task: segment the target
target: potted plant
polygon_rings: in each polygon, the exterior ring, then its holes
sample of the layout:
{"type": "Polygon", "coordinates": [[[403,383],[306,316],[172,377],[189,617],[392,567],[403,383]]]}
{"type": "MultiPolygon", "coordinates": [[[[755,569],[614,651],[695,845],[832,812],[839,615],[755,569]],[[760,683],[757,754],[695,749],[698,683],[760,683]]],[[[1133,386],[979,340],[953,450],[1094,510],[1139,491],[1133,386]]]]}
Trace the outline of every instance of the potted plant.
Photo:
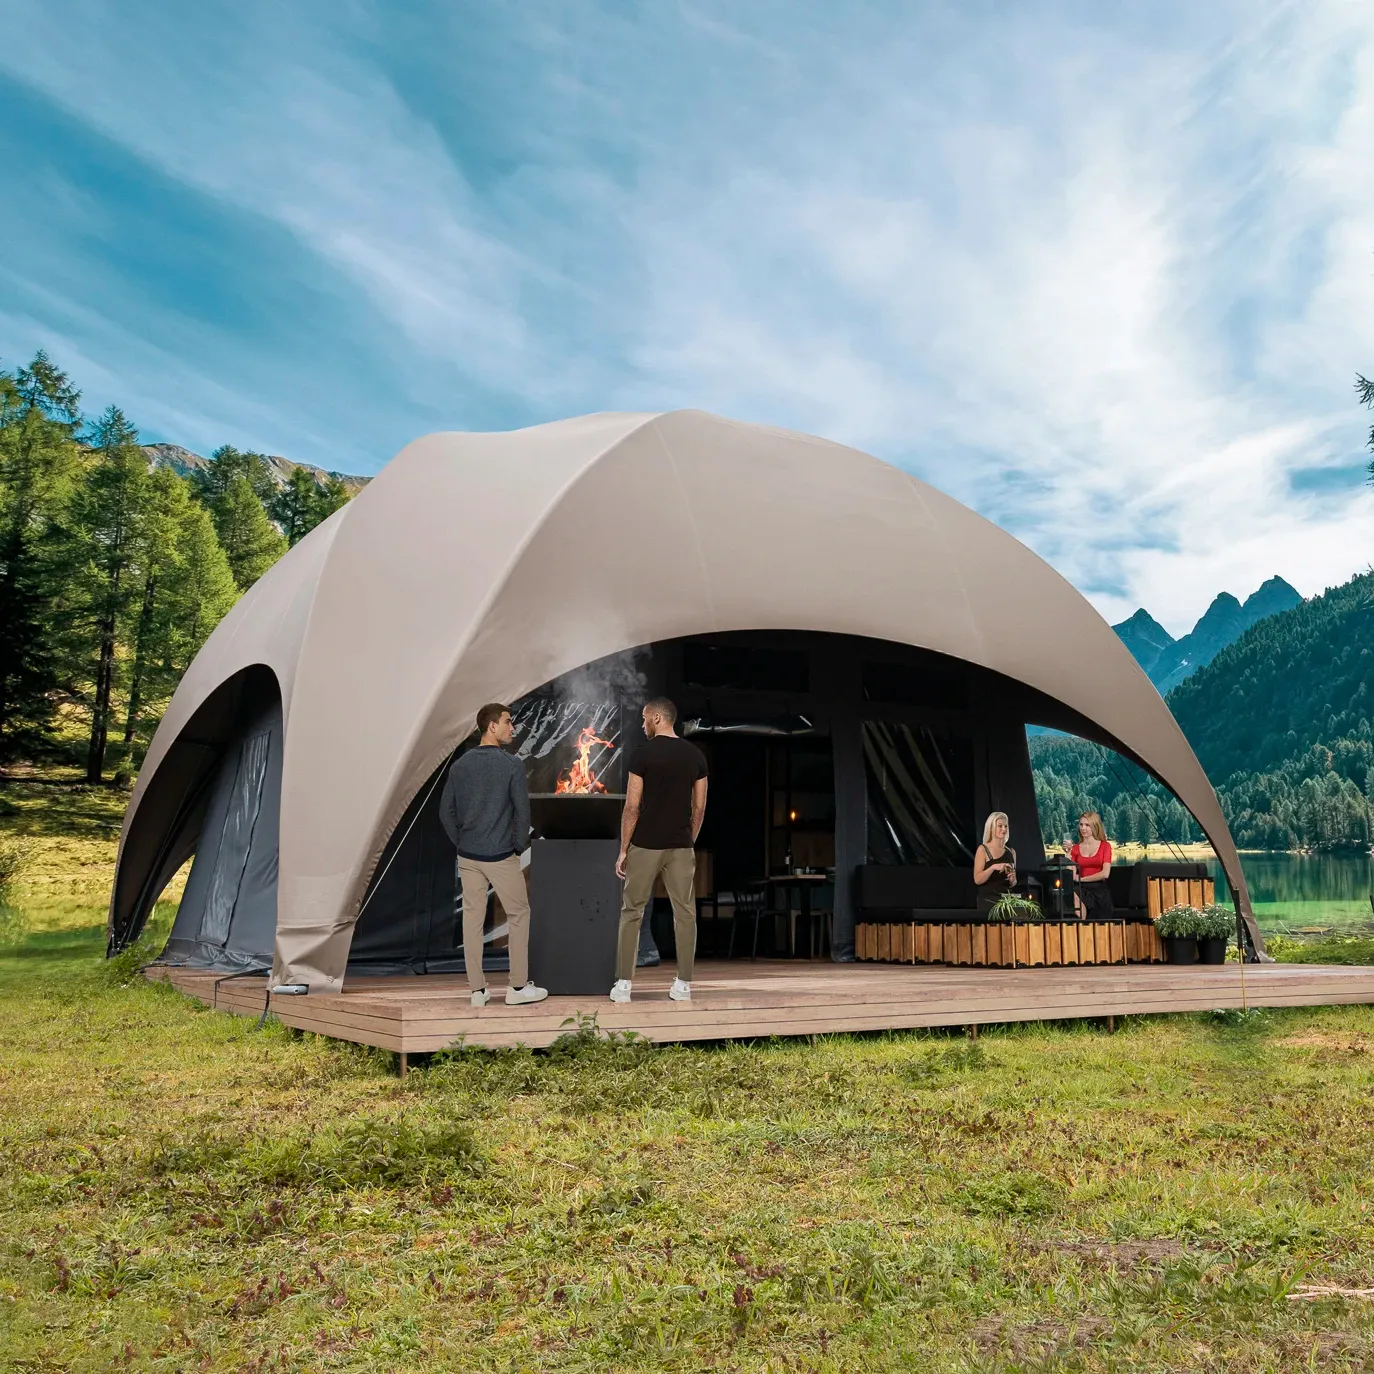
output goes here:
{"type": "Polygon", "coordinates": [[[1175,905],[1162,912],[1156,923],[1156,929],[1165,943],[1168,963],[1184,965],[1197,963],[1198,958],[1198,936],[1202,915],[1197,909],[1186,905],[1175,905]]]}
{"type": "Polygon", "coordinates": [[[996,901],[988,911],[987,920],[993,923],[1039,921],[1043,916],[1038,903],[1008,891],[996,901]]]}
{"type": "Polygon", "coordinates": [[[1224,964],[1228,943],[1235,933],[1235,914],[1230,908],[1213,903],[1203,908],[1199,915],[1197,934],[1199,962],[1203,964],[1224,964]]]}

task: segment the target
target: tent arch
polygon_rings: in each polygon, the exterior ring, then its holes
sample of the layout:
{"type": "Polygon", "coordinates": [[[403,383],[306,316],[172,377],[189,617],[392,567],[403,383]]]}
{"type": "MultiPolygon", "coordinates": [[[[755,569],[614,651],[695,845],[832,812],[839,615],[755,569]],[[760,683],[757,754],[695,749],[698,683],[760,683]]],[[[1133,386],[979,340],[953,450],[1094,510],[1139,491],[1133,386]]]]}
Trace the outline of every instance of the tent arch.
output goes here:
{"type": "MultiPolygon", "coordinates": [[[[853,449],[812,437],[689,412],[597,415],[501,434],[435,434],[411,444],[341,513],[295,548],[293,620],[270,636],[272,652],[290,666],[282,691],[286,716],[276,976],[330,990],[342,982],[353,923],[377,859],[410,800],[486,700],[511,700],[584,663],[642,643],[735,630],[767,628],[845,634],[932,650],[1002,674],[1075,712],[1121,743],[1181,799],[1211,837],[1245,913],[1249,911],[1244,879],[1215,794],[1167,707],[1105,621],[1062,577],[1010,535],[917,479],[853,449]]],[[[234,668],[234,637],[262,633],[263,608],[255,604],[228,641],[208,643],[196,665],[202,684],[234,668]]]]}

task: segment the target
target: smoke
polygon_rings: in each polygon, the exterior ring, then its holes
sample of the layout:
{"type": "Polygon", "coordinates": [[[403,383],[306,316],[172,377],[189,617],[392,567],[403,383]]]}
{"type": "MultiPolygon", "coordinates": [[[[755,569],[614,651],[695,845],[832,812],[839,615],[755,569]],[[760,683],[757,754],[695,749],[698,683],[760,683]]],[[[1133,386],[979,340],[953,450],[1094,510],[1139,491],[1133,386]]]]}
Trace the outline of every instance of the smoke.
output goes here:
{"type": "Polygon", "coordinates": [[[646,648],[638,650],[627,650],[601,659],[576,669],[557,680],[554,685],[559,698],[566,701],[594,704],[612,704],[631,707],[637,700],[641,705],[647,696],[648,678],[640,666],[653,652],[646,648]]]}
{"type": "Polygon", "coordinates": [[[513,717],[517,735],[517,752],[525,760],[531,793],[553,793],[559,775],[570,763],[579,731],[590,726],[598,736],[611,744],[594,748],[589,764],[600,780],[613,791],[623,790],[623,760],[622,719],[637,720],[639,707],[647,697],[648,678],[640,666],[649,657],[649,649],[624,651],[595,661],[566,674],[515,705],[513,717]]]}

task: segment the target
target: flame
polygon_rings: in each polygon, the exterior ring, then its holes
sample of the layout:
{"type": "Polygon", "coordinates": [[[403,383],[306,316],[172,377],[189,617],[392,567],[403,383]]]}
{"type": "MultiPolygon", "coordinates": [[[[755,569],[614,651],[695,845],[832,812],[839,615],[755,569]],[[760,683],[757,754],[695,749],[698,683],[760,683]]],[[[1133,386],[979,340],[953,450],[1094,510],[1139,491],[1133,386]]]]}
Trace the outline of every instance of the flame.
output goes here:
{"type": "Polygon", "coordinates": [[[582,728],[577,741],[578,756],[566,773],[558,778],[555,788],[555,794],[581,794],[604,793],[607,789],[597,778],[590,766],[590,754],[593,746],[600,745],[612,750],[616,747],[611,741],[598,737],[592,725],[582,728]]]}

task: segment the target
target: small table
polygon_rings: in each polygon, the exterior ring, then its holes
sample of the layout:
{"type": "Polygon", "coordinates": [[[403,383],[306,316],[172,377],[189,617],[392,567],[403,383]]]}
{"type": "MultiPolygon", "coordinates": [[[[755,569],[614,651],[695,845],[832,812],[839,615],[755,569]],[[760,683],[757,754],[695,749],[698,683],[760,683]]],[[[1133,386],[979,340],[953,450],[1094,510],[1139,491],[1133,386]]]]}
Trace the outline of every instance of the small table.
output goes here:
{"type": "Polygon", "coordinates": [[[798,896],[798,914],[804,919],[809,930],[812,912],[811,905],[812,893],[816,886],[832,881],[832,876],[825,873],[775,874],[766,878],[765,883],[789,894],[788,906],[789,924],[789,947],[794,958],[796,951],[796,925],[790,899],[790,893],[794,888],[798,896]]]}

